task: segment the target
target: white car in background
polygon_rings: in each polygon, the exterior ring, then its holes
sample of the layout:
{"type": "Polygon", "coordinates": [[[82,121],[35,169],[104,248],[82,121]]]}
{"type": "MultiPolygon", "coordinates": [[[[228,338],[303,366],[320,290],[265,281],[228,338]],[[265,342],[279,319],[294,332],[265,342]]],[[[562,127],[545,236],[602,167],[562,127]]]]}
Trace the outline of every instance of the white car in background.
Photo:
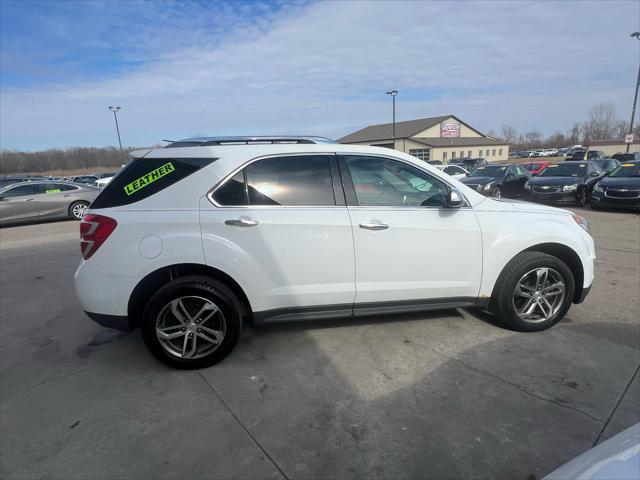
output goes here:
{"type": "Polygon", "coordinates": [[[112,180],[113,176],[109,176],[111,177],[104,177],[99,179],[95,181],[95,186],[99,188],[103,188],[112,180]]]}
{"type": "Polygon", "coordinates": [[[436,165],[436,169],[437,168],[445,173],[450,176],[458,180],[465,177],[469,175],[469,172],[465,169],[457,165],[436,165]]]}
{"type": "Polygon", "coordinates": [[[573,303],[581,303],[593,283],[595,250],[586,219],[565,210],[522,202],[489,199],[440,170],[408,154],[385,148],[341,144],[315,137],[207,137],[174,142],[165,147],[132,152],[133,160],[105,187],[91,205],[80,224],[82,260],[75,274],[76,293],[85,312],[100,325],[126,330],[140,328],[150,353],[172,367],[188,369],[209,366],[223,359],[236,345],[244,322],[262,323],[308,319],[345,318],[468,307],[490,310],[507,328],[529,332],[545,330],[561,320],[573,303]]]}

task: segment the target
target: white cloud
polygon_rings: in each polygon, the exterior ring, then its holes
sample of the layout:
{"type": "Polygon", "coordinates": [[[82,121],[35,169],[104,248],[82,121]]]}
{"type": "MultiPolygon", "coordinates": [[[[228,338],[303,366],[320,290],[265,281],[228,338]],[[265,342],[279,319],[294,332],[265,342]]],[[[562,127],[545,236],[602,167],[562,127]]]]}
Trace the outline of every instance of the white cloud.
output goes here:
{"type": "MultiPolygon", "coordinates": [[[[155,56],[138,69],[97,81],[82,81],[39,88],[8,89],[2,90],[1,131],[2,148],[38,148],[50,146],[114,144],[113,121],[105,107],[110,104],[122,105],[121,124],[124,142],[136,146],[197,133],[217,134],[310,133],[336,137],[367,124],[388,121],[391,106],[383,93],[390,88],[398,88],[398,119],[454,113],[481,129],[498,128],[507,122],[521,129],[562,130],[583,119],[592,104],[611,100],[618,108],[619,115],[628,116],[640,46],[628,34],[639,28],[640,9],[637,2],[532,2],[324,2],[282,10],[277,17],[269,13],[249,27],[235,12],[224,12],[224,22],[208,33],[206,17],[189,30],[183,17],[166,34],[147,25],[133,39],[150,47],[154,42],[175,47],[155,56]]],[[[170,9],[165,16],[179,15],[170,9]]]]}

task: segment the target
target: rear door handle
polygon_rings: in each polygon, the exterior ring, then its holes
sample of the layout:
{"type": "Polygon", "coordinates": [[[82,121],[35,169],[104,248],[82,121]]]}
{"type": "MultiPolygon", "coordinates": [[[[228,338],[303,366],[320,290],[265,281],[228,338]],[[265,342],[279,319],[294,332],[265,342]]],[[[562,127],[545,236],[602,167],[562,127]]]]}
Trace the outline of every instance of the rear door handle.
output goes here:
{"type": "Polygon", "coordinates": [[[380,223],[360,223],[359,226],[361,228],[371,230],[385,230],[389,228],[389,225],[380,223]]]}
{"type": "Polygon", "coordinates": [[[254,226],[258,225],[258,221],[253,220],[245,218],[238,218],[240,219],[235,219],[225,220],[225,225],[233,226],[246,227],[254,226]]]}

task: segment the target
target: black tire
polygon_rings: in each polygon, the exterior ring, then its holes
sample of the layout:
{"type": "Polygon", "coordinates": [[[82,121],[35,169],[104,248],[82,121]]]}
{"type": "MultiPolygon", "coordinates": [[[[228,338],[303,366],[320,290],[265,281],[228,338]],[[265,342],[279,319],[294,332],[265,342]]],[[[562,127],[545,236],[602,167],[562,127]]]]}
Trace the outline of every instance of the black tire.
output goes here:
{"type": "Polygon", "coordinates": [[[142,322],[142,332],[145,343],[150,352],[159,360],[170,367],[181,369],[195,369],[207,367],[216,364],[227,356],[234,348],[239,338],[242,327],[242,305],[232,290],[220,281],[208,277],[195,275],[177,278],[164,286],[149,300],[144,310],[142,322]],[[198,297],[212,302],[219,308],[224,320],[224,338],[213,351],[199,358],[182,358],[171,353],[167,349],[160,341],[156,332],[156,328],[159,317],[165,308],[173,301],[183,297],[198,297]]]}
{"type": "Polygon", "coordinates": [[[496,186],[492,191],[491,196],[494,198],[502,198],[502,192],[500,187],[496,186]]]}
{"type": "Polygon", "coordinates": [[[586,206],[588,199],[588,194],[586,188],[583,188],[576,196],[576,198],[578,205],[583,207],[586,206]]]}
{"type": "Polygon", "coordinates": [[[75,220],[82,220],[84,213],[81,215],[78,214],[79,209],[82,208],[83,212],[89,206],[89,202],[83,201],[77,201],[72,203],[69,207],[68,212],[69,217],[75,220]]]}
{"type": "Polygon", "coordinates": [[[527,332],[540,331],[548,329],[560,321],[569,309],[573,301],[575,289],[575,283],[573,275],[568,266],[561,259],[545,253],[534,251],[529,251],[518,254],[506,265],[495,284],[489,308],[505,326],[513,330],[527,332]],[[561,302],[558,301],[558,310],[548,319],[535,322],[525,321],[517,314],[514,302],[514,295],[516,286],[526,273],[541,267],[546,267],[552,269],[561,276],[565,286],[565,295],[561,302]]]}

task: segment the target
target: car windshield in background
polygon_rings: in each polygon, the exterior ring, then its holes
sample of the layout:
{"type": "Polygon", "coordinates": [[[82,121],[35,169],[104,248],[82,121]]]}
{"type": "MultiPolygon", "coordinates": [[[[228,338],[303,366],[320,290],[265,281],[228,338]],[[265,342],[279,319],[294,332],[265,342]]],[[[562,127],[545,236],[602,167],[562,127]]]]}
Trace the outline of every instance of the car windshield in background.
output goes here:
{"type": "Polygon", "coordinates": [[[612,177],[640,177],[640,162],[635,162],[633,163],[623,163],[615,170],[609,175],[612,177]]]}
{"type": "Polygon", "coordinates": [[[540,163],[533,163],[525,165],[525,168],[530,171],[536,170],[542,167],[544,165],[540,163]]]}
{"type": "Polygon", "coordinates": [[[480,166],[474,170],[468,175],[471,177],[493,177],[497,178],[504,177],[507,167],[505,166],[480,166]]]}
{"type": "Polygon", "coordinates": [[[586,176],[587,167],[587,163],[579,163],[565,163],[549,165],[540,173],[539,177],[582,177],[586,176]]]}

